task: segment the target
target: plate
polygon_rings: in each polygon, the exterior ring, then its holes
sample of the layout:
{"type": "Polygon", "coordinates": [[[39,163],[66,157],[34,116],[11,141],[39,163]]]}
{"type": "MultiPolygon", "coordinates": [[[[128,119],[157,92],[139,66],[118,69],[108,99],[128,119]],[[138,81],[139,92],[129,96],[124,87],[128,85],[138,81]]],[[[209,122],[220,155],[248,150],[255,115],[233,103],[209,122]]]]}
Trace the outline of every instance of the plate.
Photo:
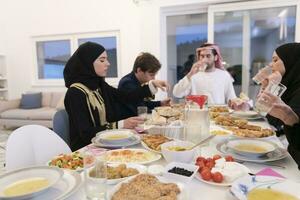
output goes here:
{"type": "Polygon", "coordinates": [[[157,151],[150,148],[150,146],[149,148],[147,144],[142,141],[141,142],[142,146],[146,149],[154,153],[161,154],[161,151],[157,151]]]}
{"type": "MultiPolygon", "coordinates": [[[[239,200],[247,200],[247,196],[248,194],[251,190],[260,188],[261,189],[271,189],[295,196],[295,198],[300,199],[300,184],[292,181],[290,180],[280,178],[272,176],[253,176],[247,175],[245,176],[240,178],[235,181],[232,185],[230,189],[230,192],[232,196],[239,200]]],[[[276,200],[275,196],[273,196],[272,200],[276,200]]],[[[284,198],[280,198],[280,197],[276,199],[286,199],[284,198]]]]}
{"type": "Polygon", "coordinates": [[[112,150],[107,152],[107,162],[110,163],[118,163],[116,164],[123,163],[130,163],[143,164],[147,164],[158,160],[162,157],[160,156],[162,155],[154,153],[147,150],[141,149],[119,149],[115,150],[112,150]],[[110,156],[112,155],[116,157],[114,157],[110,156]],[[146,157],[143,156],[146,155],[146,157]]]}
{"type": "Polygon", "coordinates": [[[134,134],[131,140],[125,142],[113,144],[114,143],[103,143],[102,139],[97,136],[93,138],[91,139],[93,140],[91,140],[94,145],[98,147],[111,148],[118,148],[130,146],[134,145],[139,144],[141,140],[139,135],[135,134],[134,134]]]}
{"type": "Polygon", "coordinates": [[[253,139],[232,139],[227,142],[226,145],[229,148],[235,153],[243,156],[250,157],[256,157],[263,156],[275,150],[275,149],[279,147],[275,144],[271,142],[263,140],[253,139]]]}
{"type": "Polygon", "coordinates": [[[262,116],[258,113],[255,111],[233,111],[231,114],[232,117],[234,117],[250,120],[254,120],[261,119],[264,117],[262,116]]]}
{"type": "MultiPolygon", "coordinates": [[[[77,171],[79,172],[83,170],[83,169],[84,168],[77,165],[76,163],[78,159],[79,159],[82,164],[83,167],[83,165],[83,157],[80,152],[76,151],[77,152],[73,152],[69,154],[62,154],[55,157],[54,158],[47,162],[47,166],[54,167],[56,167],[66,169],[77,171]],[[72,156],[72,159],[71,160],[75,163],[74,165],[74,169],[67,168],[60,166],[61,162],[57,162],[60,164],[54,165],[50,165],[51,161],[61,157],[63,158],[63,156],[72,156]]],[[[67,162],[70,167],[72,165],[70,160],[67,161],[67,162]]]]}
{"type": "MultiPolygon", "coordinates": [[[[223,173],[221,172],[224,178],[224,181],[221,183],[217,183],[212,181],[207,181],[203,179],[202,178],[200,174],[201,173],[196,173],[195,177],[199,180],[208,184],[218,186],[231,186],[236,179],[247,174],[251,172],[249,168],[248,169],[245,165],[235,162],[229,162],[236,168],[231,169],[230,171],[233,175],[234,173],[234,178],[231,176],[232,177],[230,178],[235,180],[229,180],[225,181],[226,177],[225,176],[223,171],[223,173]],[[234,171],[236,170],[239,169],[239,171],[238,172],[234,171]]],[[[228,171],[228,168],[227,169],[228,171]]]]}
{"type": "Polygon", "coordinates": [[[135,134],[132,130],[128,129],[114,129],[112,130],[107,130],[99,132],[96,135],[96,137],[100,139],[101,143],[106,144],[114,144],[125,143],[129,143],[133,140],[135,140],[134,135],[135,134]]]}
{"type": "MultiPolygon", "coordinates": [[[[147,167],[143,165],[132,163],[127,163],[126,166],[128,168],[133,168],[138,170],[140,172],[138,173],[143,173],[147,172],[147,167]]],[[[107,184],[113,185],[111,184],[116,184],[127,179],[131,177],[132,176],[130,176],[126,177],[117,179],[107,179],[107,184]]],[[[119,165],[120,164],[109,164],[109,166],[115,167],[119,165]]]]}
{"type": "Polygon", "coordinates": [[[59,200],[68,198],[81,188],[83,181],[79,173],[69,170],[64,170],[64,174],[62,177],[55,185],[50,188],[44,193],[43,193],[35,198],[32,199],[34,200],[59,200]]]}
{"type": "MultiPolygon", "coordinates": [[[[177,195],[177,200],[185,200],[189,199],[188,196],[189,198],[188,192],[186,188],[182,183],[159,176],[156,176],[160,182],[167,183],[176,183],[180,190],[181,191],[179,195],[177,195]]],[[[123,183],[127,183],[132,180],[135,176],[132,177],[126,180],[121,182],[116,185],[110,190],[107,193],[107,200],[111,200],[114,193],[117,192],[123,183]]]]}
{"type": "Polygon", "coordinates": [[[56,168],[44,166],[37,166],[39,167],[34,167],[24,168],[12,171],[4,174],[0,176],[0,199],[7,200],[14,199],[14,200],[27,198],[31,198],[38,195],[47,190],[55,184],[63,175],[63,170],[56,168]],[[25,180],[23,181],[35,179],[37,178],[42,178],[47,180],[49,184],[48,185],[37,190],[32,192],[27,193],[22,195],[10,196],[6,196],[4,193],[6,187],[10,185],[25,180]]]}
{"type": "Polygon", "coordinates": [[[262,163],[267,162],[280,160],[286,157],[288,154],[287,150],[284,149],[279,147],[275,150],[272,152],[266,154],[266,155],[259,157],[253,157],[249,158],[235,153],[230,150],[226,145],[227,141],[222,141],[224,142],[221,142],[216,145],[216,149],[221,153],[225,155],[226,155],[230,154],[233,158],[237,160],[251,162],[262,163]]]}

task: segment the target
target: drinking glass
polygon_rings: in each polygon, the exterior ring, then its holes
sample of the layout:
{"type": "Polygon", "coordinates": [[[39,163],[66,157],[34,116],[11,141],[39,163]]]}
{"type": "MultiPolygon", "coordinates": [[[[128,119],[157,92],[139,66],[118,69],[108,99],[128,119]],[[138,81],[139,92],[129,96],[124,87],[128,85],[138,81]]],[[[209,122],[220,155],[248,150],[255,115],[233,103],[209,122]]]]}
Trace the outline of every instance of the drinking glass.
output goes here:
{"type": "Polygon", "coordinates": [[[146,121],[148,112],[148,108],[145,106],[138,106],[137,109],[137,115],[143,118],[144,118],[145,122],[146,121]]]}
{"type": "Polygon", "coordinates": [[[268,66],[266,66],[260,70],[259,71],[252,79],[255,83],[260,84],[272,73],[272,69],[271,67],[267,65],[268,66]]]}
{"type": "MultiPolygon", "coordinates": [[[[283,93],[284,93],[287,88],[283,84],[274,82],[275,81],[270,81],[268,85],[264,91],[268,92],[278,97],[281,97],[283,93]]],[[[262,116],[266,116],[269,111],[271,110],[272,106],[271,104],[267,103],[263,97],[261,95],[257,100],[255,104],[255,110],[261,114],[262,116]]]]}
{"type": "Polygon", "coordinates": [[[106,152],[97,152],[87,149],[84,153],[84,167],[85,187],[85,192],[88,199],[93,200],[105,200],[106,196],[107,186],[107,169],[106,156],[106,152]]]}

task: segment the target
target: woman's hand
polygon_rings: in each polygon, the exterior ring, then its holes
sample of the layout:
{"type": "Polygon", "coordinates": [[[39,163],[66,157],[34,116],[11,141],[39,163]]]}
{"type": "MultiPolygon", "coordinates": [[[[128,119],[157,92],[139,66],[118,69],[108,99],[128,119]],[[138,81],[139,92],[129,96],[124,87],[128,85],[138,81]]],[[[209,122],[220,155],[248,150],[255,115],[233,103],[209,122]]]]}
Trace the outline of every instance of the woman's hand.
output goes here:
{"type": "Polygon", "coordinates": [[[291,108],[291,107],[286,104],[278,97],[267,92],[263,92],[261,95],[261,97],[267,105],[272,106],[272,107],[269,113],[268,114],[279,119],[285,123],[287,125],[291,126],[299,122],[299,119],[297,115],[291,108]]]}
{"type": "Polygon", "coordinates": [[[135,129],[133,128],[137,127],[137,125],[142,124],[145,122],[145,119],[142,117],[137,116],[135,117],[131,117],[124,120],[123,128],[130,129],[135,129]]]}
{"type": "Polygon", "coordinates": [[[282,78],[282,76],[280,72],[276,71],[273,72],[273,73],[269,75],[266,79],[262,81],[261,85],[261,89],[262,91],[267,87],[269,82],[272,81],[275,83],[277,83],[277,84],[281,82],[282,78]]]}

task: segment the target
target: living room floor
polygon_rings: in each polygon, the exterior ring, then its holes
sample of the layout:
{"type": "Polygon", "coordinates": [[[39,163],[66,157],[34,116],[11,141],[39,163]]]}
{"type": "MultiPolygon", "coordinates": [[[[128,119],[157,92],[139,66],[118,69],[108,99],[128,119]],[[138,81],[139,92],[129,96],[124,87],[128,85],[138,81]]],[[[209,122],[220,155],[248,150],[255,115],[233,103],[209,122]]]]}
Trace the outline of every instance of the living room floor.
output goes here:
{"type": "Polygon", "coordinates": [[[0,175],[4,173],[5,171],[4,165],[5,161],[5,148],[7,140],[9,136],[9,134],[14,130],[8,130],[1,128],[0,129],[0,175]]]}

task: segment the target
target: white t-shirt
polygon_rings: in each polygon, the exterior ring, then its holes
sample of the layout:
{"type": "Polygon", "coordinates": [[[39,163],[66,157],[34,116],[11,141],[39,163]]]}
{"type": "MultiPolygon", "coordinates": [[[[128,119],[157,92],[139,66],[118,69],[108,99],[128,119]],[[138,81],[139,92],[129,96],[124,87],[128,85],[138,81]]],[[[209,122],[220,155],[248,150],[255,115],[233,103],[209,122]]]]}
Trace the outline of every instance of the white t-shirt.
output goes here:
{"type": "Polygon", "coordinates": [[[194,95],[208,95],[208,104],[227,104],[230,99],[237,98],[233,86],[233,79],[227,71],[216,68],[213,72],[199,72],[193,75],[190,81],[186,76],[182,79],[174,86],[173,93],[174,96],[180,98],[191,94],[194,95]]]}

